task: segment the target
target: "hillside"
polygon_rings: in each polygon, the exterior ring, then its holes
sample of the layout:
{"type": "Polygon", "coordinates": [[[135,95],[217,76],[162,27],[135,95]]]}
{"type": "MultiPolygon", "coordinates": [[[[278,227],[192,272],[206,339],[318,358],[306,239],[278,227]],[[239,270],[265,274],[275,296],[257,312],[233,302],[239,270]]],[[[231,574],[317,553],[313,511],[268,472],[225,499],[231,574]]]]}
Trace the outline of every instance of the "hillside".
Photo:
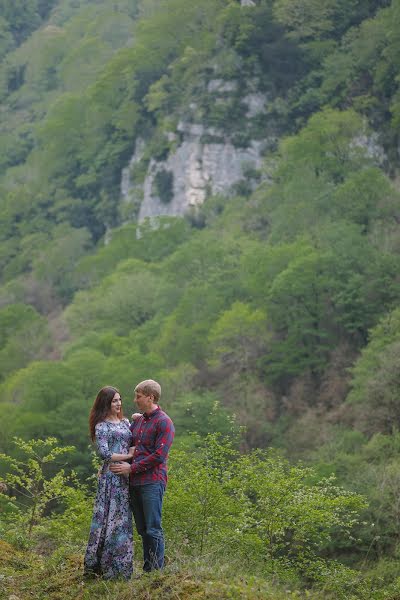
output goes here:
{"type": "MultiPolygon", "coordinates": [[[[92,459],[87,432],[87,416],[98,389],[109,383],[119,388],[129,415],[133,385],[150,376],[161,382],[163,406],[175,421],[177,431],[167,523],[171,529],[171,566],[160,586],[170,587],[173,574],[198,581],[200,598],[211,598],[206,549],[224,565],[241,561],[241,567],[226,570],[227,597],[257,597],[257,585],[267,599],[318,593],[325,598],[398,598],[400,462],[399,457],[400,240],[399,149],[400,107],[400,1],[380,0],[198,0],[193,4],[178,0],[20,0],[0,0],[0,266],[0,475],[8,484],[0,493],[1,538],[16,549],[30,549],[32,566],[38,559],[48,574],[58,560],[76,560],[85,542],[93,494],[92,459]],[[52,436],[62,448],[73,446],[63,464],[66,475],[73,469],[77,494],[44,503],[41,516],[28,522],[13,499],[35,482],[10,480],[11,459],[19,462],[28,450],[22,444],[52,436]],[[209,463],[201,463],[202,450],[221,444],[213,459],[231,475],[216,479],[206,532],[200,528],[206,488],[199,484],[214,476],[209,463]],[[192,461],[197,480],[180,487],[180,461],[192,461]],[[178,516],[197,503],[187,527],[182,530],[178,516]],[[262,520],[276,504],[281,508],[273,527],[262,520]],[[248,486],[235,479],[235,465],[248,474],[248,486]],[[53,541],[63,530],[66,544],[57,550],[53,541]],[[218,522],[216,506],[227,507],[225,517],[218,522]],[[76,524],[71,535],[64,530],[68,517],[76,524]],[[245,460],[260,461],[258,474],[245,460]],[[277,474],[272,486],[267,470],[277,474]],[[238,489],[247,508],[243,514],[238,489]]],[[[47,592],[35,582],[37,598],[47,592]]],[[[43,477],[55,476],[55,465],[43,477]]]]}

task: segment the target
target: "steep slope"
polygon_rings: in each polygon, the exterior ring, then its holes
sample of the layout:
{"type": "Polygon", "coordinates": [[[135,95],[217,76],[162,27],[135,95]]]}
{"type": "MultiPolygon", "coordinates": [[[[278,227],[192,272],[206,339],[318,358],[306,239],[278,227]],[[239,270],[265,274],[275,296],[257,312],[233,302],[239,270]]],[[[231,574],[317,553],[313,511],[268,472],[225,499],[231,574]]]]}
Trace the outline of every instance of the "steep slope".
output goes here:
{"type": "MultiPolygon", "coordinates": [[[[211,429],[228,435],[233,426],[242,425],[241,449],[272,446],[316,464],[316,477],[338,472],[344,485],[371,498],[364,526],[353,540],[334,540],[321,552],[356,563],[370,558],[394,564],[398,545],[397,521],[399,412],[397,406],[400,273],[398,166],[400,1],[260,0],[251,2],[160,0],[103,2],[60,0],[7,49],[2,64],[0,263],[1,450],[9,452],[13,434],[31,438],[55,434],[62,443],[77,446],[71,462],[82,477],[92,471],[84,432],[90,403],[100,385],[115,382],[128,398],[134,382],[150,375],[162,381],[165,405],[179,425],[182,447],[196,445],[186,434],[194,430],[203,438],[211,429]]],[[[9,33],[16,28],[17,11],[7,26],[9,33]]]]}

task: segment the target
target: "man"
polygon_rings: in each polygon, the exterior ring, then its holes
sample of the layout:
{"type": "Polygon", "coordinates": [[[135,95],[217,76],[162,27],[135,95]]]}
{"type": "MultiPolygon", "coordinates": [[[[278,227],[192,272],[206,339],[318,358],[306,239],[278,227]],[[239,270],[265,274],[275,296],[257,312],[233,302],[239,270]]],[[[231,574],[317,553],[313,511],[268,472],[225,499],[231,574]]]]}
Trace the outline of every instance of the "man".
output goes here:
{"type": "Polygon", "coordinates": [[[164,538],[161,522],[163,497],[167,481],[167,461],[168,453],[174,438],[174,425],[168,415],[162,411],[158,404],[161,394],[161,387],[155,380],[144,380],[136,386],[134,400],[139,410],[142,414],[133,420],[131,428],[135,450],[132,463],[124,462],[110,465],[110,470],[118,474],[130,474],[130,502],[138,534],[142,537],[144,561],[143,570],[149,572],[154,569],[162,569],[164,564],[164,538]]]}

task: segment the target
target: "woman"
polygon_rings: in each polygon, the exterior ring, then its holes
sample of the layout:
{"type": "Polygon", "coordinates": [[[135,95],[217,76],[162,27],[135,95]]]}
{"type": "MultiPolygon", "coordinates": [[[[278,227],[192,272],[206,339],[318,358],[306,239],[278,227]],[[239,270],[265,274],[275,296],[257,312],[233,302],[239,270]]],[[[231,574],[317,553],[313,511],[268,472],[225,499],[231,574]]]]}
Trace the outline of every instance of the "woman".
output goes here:
{"type": "Polygon", "coordinates": [[[109,386],[102,388],[98,393],[90,413],[89,420],[91,439],[96,442],[98,453],[103,460],[103,464],[99,473],[98,486],[88,544],[84,560],[84,575],[100,575],[108,579],[118,577],[128,579],[132,576],[133,560],[133,539],[131,510],[129,504],[129,482],[128,478],[113,474],[109,469],[110,462],[125,461],[133,456],[134,448],[130,447],[132,439],[128,420],[123,418],[121,396],[116,388],[109,386]]]}

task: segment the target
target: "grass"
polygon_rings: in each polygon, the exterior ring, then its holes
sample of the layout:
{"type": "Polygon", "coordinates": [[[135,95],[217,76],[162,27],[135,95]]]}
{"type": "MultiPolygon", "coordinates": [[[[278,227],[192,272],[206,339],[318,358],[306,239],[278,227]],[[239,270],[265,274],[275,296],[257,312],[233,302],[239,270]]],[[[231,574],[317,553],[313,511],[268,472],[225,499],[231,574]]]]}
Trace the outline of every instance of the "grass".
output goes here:
{"type": "Polygon", "coordinates": [[[400,600],[400,578],[395,582],[385,584],[381,571],[375,577],[382,580],[377,589],[365,589],[361,595],[350,588],[347,595],[338,586],[337,591],[299,589],[295,583],[286,585],[273,580],[271,575],[263,577],[261,572],[258,576],[246,574],[246,565],[221,562],[221,556],[214,555],[197,559],[181,558],[176,554],[163,571],[143,574],[139,559],[135,561],[133,578],[129,581],[94,579],[83,578],[83,563],[84,545],[42,537],[36,539],[36,547],[20,549],[20,542],[10,543],[0,540],[0,600],[11,600],[200,600],[339,600],[359,600],[400,600]]]}
{"type": "Polygon", "coordinates": [[[221,567],[201,564],[183,565],[172,564],[167,566],[163,572],[154,572],[150,574],[142,574],[139,564],[135,564],[135,573],[130,581],[108,581],[100,579],[90,580],[84,579],[82,565],[83,552],[71,547],[61,547],[48,555],[42,554],[36,550],[19,550],[0,539],[0,598],[17,600],[94,600],[98,599],[111,600],[257,600],[293,600],[303,598],[318,598],[310,593],[277,588],[271,583],[261,578],[233,575],[221,567]]]}

